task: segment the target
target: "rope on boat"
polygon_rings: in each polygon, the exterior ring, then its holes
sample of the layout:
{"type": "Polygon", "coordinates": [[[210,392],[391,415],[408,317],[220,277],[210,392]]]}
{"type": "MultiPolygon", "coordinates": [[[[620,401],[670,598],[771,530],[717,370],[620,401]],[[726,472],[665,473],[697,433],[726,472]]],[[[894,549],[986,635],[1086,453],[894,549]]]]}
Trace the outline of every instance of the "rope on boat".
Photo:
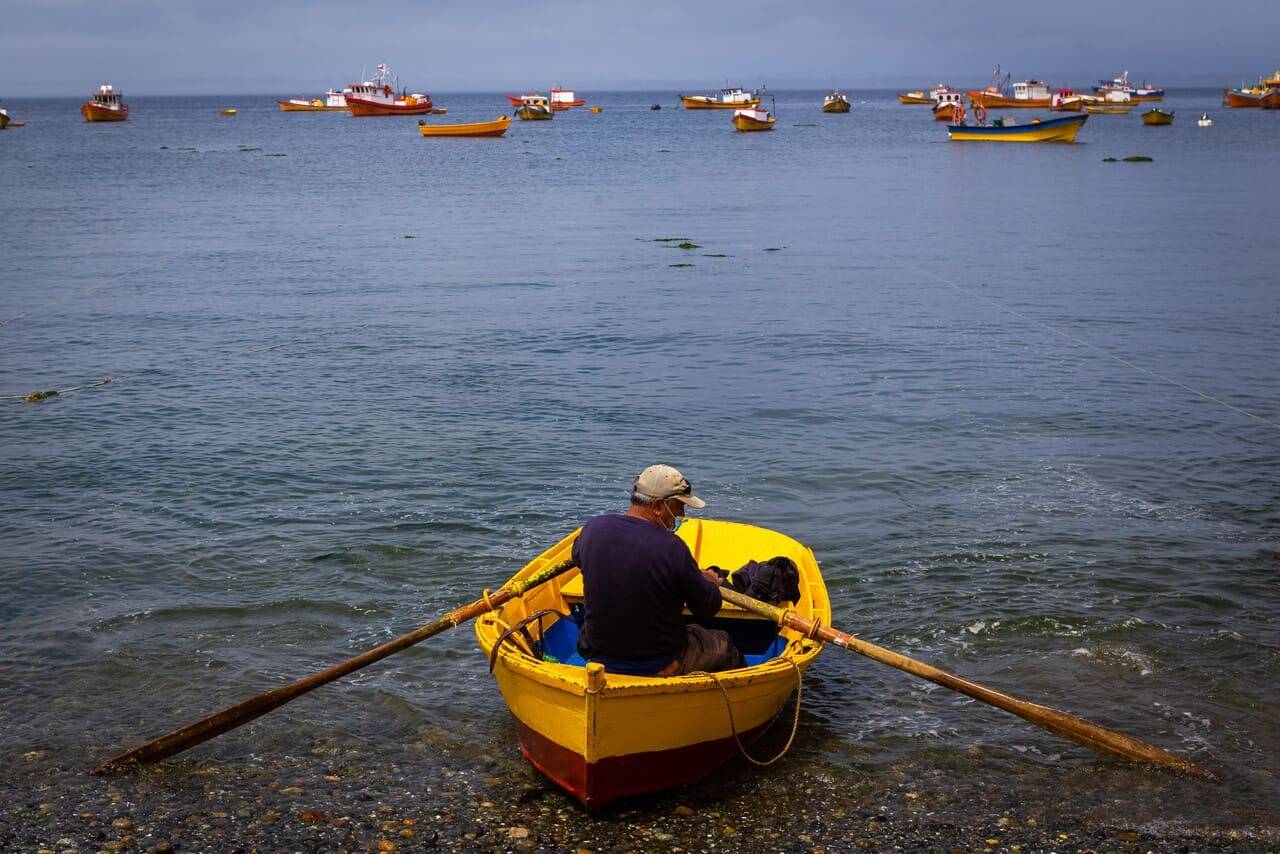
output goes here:
{"type": "Polygon", "coordinates": [[[986,303],[996,309],[1093,351],[1119,364],[1215,403],[1246,417],[1276,429],[1280,430],[1280,423],[1237,406],[1177,380],[1144,367],[1114,354],[1099,346],[1079,337],[1021,313],[1016,310],[993,299],[963,287],[926,268],[916,267],[918,271],[966,295],[986,303]]]}
{"type": "Polygon", "coordinates": [[[704,675],[710,677],[720,690],[724,698],[731,728],[736,744],[742,756],[756,766],[767,767],[782,759],[790,750],[797,735],[801,709],[803,686],[802,672],[793,659],[782,659],[792,666],[795,671],[797,680],[795,709],[791,730],[786,743],[776,755],[767,760],[760,760],[750,755],[740,737],[735,718],[731,701],[727,690],[715,673],[695,672],[687,675],[704,675]]]}

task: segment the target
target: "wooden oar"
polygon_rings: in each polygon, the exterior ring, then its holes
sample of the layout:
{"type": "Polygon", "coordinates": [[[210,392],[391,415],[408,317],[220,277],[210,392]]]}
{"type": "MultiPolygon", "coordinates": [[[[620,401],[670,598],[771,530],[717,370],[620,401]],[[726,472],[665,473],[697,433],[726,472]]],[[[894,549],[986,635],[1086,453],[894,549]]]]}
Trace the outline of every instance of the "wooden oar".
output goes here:
{"type": "Polygon", "coordinates": [[[134,766],[154,763],[167,758],[253,720],[312,690],[494,609],[572,568],[572,561],[565,561],[546,568],[532,575],[452,611],[435,621],[339,664],[289,685],[270,691],[229,707],[104,762],[93,769],[93,774],[109,774],[134,766]]]}
{"type": "Polygon", "coordinates": [[[803,634],[838,646],[935,683],[1016,715],[1057,735],[1112,757],[1160,765],[1216,781],[1220,779],[1216,774],[1186,759],[1134,738],[1060,711],[1013,697],[853,636],[778,607],[761,602],[727,587],[721,587],[721,594],[725,600],[803,634]]]}

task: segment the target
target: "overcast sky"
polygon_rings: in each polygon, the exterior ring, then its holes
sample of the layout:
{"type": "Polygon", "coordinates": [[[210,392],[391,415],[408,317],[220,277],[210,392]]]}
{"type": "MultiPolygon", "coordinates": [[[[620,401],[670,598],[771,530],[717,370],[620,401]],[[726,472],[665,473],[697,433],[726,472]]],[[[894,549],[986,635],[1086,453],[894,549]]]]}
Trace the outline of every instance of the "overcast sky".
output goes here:
{"type": "Polygon", "coordinates": [[[1027,2],[916,0],[693,0],[509,2],[505,0],[377,0],[373,2],[276,0],[4,0],[0,7],[0,98],[84,94],[107,81],[132,94],[217,93],[311,94],[351,82],[386,61],[407,87],[423,91],[503,91],[562,84],[584,91],[622,88],[713,88],[727,81],[748,87],[917,86],[943,81],[959,86],[985,85],[996,62],[1015,75],[1075,86],[1128,69],[1133,76],[1164,84],[1228,85],[1269,72],[1280,62],[1273,31],[1280,0],[1162,0],[1027,2]]]}

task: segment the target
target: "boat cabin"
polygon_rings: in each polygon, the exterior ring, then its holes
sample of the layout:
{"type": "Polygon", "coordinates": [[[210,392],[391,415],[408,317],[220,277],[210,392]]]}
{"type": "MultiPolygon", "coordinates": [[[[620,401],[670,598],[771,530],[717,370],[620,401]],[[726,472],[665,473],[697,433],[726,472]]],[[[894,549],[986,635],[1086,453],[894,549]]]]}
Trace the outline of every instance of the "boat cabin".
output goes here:
{"type": "Polygon", "coordinates": [[[550,101],[553,105],[558,104],[565,104],[572,105],[576,100],[574,91],[566,89],[556,88],[550,90],[551,95],[550,101]]]}
{"type": "Polygon", "coordinates": [[[720,94],[720,101],[724,103],[748,103],[754,99],[752,95],[739,87],[723,88],[720,94]]]}
{"type": "Polygon", "coordinates": [[[962,93],[953,91],[939,91],[935,98],[935,109],[941,107],[949,105],[958,106],[962,104],[962,93]]]}
{"type": "Polygon", "coordinates": [[[538,95],[521,95],[522,106],[546,109],[550,109],[550,102],[546,96],[538,95]]]}
{"type": "Polygon", "coordinates": [[[115,91],[112,85],[108,84],[104,84],[99,87],[98,92],[93,95],[92,101],[99,106],[115,109],[119,109],[123,102],[122,93],[115,91]]]}
{"type": "Polygon", "coordinates": [[[762,108],[742,108],[734,111],[734,117],[741,116],[759,122],[768,122],[770,117],[769,112],[762,108]]]}
{"type": "Polygon", "coordinates": [[[1051,94],[1048,85],[1043,82],[1034,80],[1016,82],[1013,86],[1013,99],[1018,100],[1049,100],[1051,94]]]}

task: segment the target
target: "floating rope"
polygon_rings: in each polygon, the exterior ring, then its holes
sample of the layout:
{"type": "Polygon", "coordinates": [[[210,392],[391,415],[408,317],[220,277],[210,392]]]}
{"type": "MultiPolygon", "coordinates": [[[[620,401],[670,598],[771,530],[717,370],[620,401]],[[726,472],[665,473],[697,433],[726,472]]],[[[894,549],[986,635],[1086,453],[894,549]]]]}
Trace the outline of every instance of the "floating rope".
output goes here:
{"type": "Polygon", "coordinates": [[[795,708],[791,730],[786,743],[776,755],[767,760],[757,759],[749,754],[739,735],[731,701],[727,690],[716,674],[701,671],[688,674],[709,676],[720,690],[724,698],[732,733],[739,751],[743,757],[756,766],[767,767],[782,759],[791,748],[797,735],[801,709],[803,686],[802,673],[797,664],[790,658],[783,659],[795,670],[797,680],[795,708]]]}
{"type": "Polygon", "coordinates": [[[19,400],[29,403],[35,403],[84,389],[100,387],[112,382],[113,378],[105,377],[97,381],[63,389],[43,390],[33,391],[24,395],[14,395],[0,396],[0,400],[19,400]]]}
{"type": "Polygon", "coordinates": [[[1239,414],[1276,429],[1280,429],[1280,423],[1246,410],[1170,377],[1151,370],[1114,354],[1099,346],[1048,324],[1023,314],[1010,307],[990,298],[961,286],[923,267],[915,267],[918,271],[966,295],[982,301],[998,310],[1087,348],[1119,364],[1218,404],[1239,414]]]}

